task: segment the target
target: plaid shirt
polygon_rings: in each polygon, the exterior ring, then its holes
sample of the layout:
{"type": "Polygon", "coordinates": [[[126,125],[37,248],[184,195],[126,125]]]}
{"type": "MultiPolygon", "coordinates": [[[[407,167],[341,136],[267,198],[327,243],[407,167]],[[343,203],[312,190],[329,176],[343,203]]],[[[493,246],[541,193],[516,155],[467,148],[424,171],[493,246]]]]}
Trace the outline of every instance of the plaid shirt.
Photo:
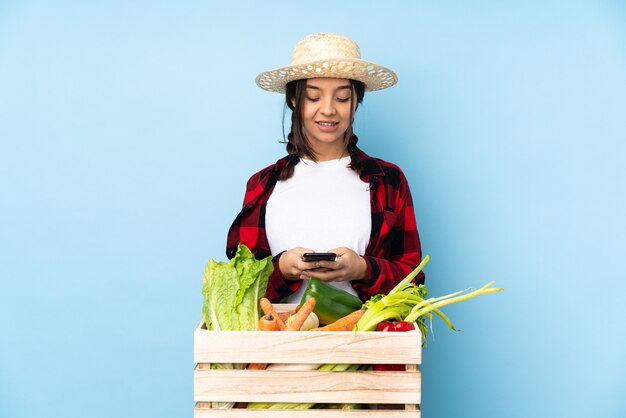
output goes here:
{"type": "MultiPolygon", "coordinates": [[[[364,257],[367,264],[367,280],[355,280],[350,283],[364,301],[378,293],[386,293],[417,266],[421,260],[421,247],[415,219],[411,194],[405,177],[399,167],[390,163],[373,158],[358,150],[364,161],[364,165],[360,176],[361,180],[370,184],[371,204],[371,235],[364,257]]],[[[265,215],[266,205],[277,181],[278,174],[289,158],[297,158],[292,155],[283,158],[255,174],[248,181],[242,210],[234,221],[228,233],[226,253],[229,259],[235,256],[238,243],[243,243],[260,259],[272,255],[265,230],[265,215]]],[[[278,267],[279,253],[274,259],[274,271],[270,277],[266,295],[271,301],[278,301],[296,291],[303,282],[284,279],[278,267]]],[[[424,276],[422,272],[415,280],[419,283],[424,283],[424,276]]]]}

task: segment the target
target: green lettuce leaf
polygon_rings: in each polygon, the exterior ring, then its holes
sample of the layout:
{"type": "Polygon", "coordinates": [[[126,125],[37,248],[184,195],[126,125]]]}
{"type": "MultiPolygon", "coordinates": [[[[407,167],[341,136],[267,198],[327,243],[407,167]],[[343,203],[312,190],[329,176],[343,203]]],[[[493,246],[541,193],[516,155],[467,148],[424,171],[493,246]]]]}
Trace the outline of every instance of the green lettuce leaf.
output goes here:
{"type": "Polygon", "coordinates": [[[239,244],[235,257],[228,262],[220,262],[210,259],[204,271],[202,292],[204,297],[204,302],[202,313],[208,330],[256,330],[259,317],[258,301],[265,295],[270,275],[273,271],[272,256],[258,261],[249,249],[243,244],[239,244]]]}

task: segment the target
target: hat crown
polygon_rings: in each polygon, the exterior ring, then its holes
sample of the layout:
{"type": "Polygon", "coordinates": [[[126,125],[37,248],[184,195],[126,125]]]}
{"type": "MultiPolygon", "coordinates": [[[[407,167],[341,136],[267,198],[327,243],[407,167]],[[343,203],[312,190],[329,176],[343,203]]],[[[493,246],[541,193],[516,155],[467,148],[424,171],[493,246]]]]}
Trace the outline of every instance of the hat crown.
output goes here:
{"type": "Polygon", "coordinates": [[[342,35],[330,33],[317,33],[308,36],[297,43],[293,51],[291,65],[300,65],[312,62],[334,59],[361,59],[359,46],[351,39],[342,35]]]}

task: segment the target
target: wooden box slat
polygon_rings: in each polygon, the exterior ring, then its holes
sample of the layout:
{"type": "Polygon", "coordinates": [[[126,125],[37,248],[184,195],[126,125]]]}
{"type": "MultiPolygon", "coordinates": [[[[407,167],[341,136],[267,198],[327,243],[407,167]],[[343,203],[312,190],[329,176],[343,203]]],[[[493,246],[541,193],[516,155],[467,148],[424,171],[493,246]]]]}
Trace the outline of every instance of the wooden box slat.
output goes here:
{"type": "Polygon", "coordinates": [[[321,364],[325,363],[378,364],[421,364],[421,335],[419,331],[383,333],[377,332],[309,332],[293,331],[289,332],[237,331],[208,331],[201,325],[195,330],[194,347],[194,362],[199,363],[210,363],[214,362],[227,363],[304,363],[321,364]]]}
{"type": "Polygon", "coordinates": [[[194,375],[194,399],[198,401],[249,402],[365,403],[396,404],[419,404],[421,400],[421,372],[398,372],[348,371],[340,372],[318,371],[224,370],[195,370],[194,375]]]}
{"type": "Polygon", "coordinates": [[[420,418],[421,414],[419,408],[415,410],[371,410],[367,409],[353,410],[312,409],[306,410],[264,410],[242,409],[195,409],[194,414],[194,418],[362,418],[420,418]]]}
{"type": "Polygon", "coordinates": [[[196,408],[194,412],[194,418],[421,418],[420,409],[410,410],[371,410],[367,409],[353,410],[312,409],[306,410],[264,410],[242,409],[200,409],[196,408]]]}

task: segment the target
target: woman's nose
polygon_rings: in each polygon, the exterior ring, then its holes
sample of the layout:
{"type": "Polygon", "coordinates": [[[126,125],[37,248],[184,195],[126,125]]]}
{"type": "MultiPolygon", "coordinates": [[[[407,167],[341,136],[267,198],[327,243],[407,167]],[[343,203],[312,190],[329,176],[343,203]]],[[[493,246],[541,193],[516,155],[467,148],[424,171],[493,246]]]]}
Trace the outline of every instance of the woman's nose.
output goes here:
{"type": "Polygon", "coordinates": [[[334,103],[332,99],[325,99],[327,100],[323,100],[321,110],[322,114],[327,115],[331,115],[335,114],[335,108],[334,103]]]}

